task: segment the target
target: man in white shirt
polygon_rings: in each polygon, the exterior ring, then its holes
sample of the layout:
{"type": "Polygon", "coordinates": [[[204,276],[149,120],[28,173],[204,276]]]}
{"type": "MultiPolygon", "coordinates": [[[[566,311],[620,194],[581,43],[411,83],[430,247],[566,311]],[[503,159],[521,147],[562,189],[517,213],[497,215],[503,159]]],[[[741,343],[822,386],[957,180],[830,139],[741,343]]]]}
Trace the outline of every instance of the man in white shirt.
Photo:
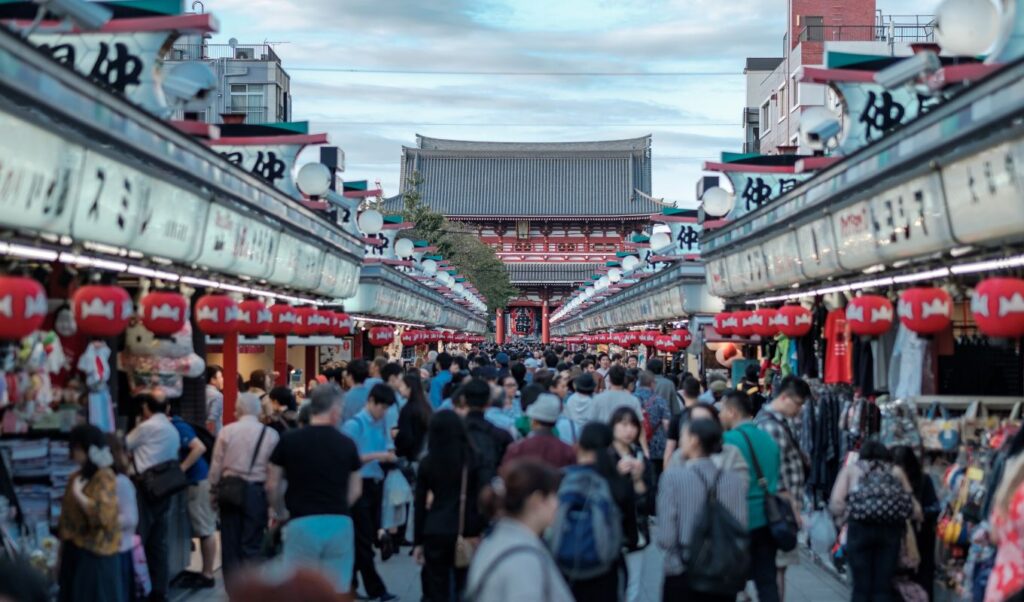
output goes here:
{"type": "MultiPolygon", "coordinates": [[[[135,474],[141,475],[155,466],[179,459],[180,437],[166,413],[167,401],[149,394],[140,394],[133,399],[141,408],[143,420],[126,437],[126,448],[132,455],[135,474]]],[[[165,599],[169,581],[168,550],[168,514],[171,498],[167,497],[159,500],[150,500],[141,489],[138,496],[139,516],[138,531],[145,549],[152,585],[152,596],[159,600],[165,599]]]]}
{"type": "Polygon", "coordinates": [[[226,580],[247,561],[256,559],[260,556],[264,532],[268,519],[268,502],[264,485],[267,479],[269,457],[279,441],[278,433],[260,422],[261,402],[257,396],[248,393],[239,395],[236,405],[236,421],[225,426],[216,440],[208,478],[213,491],[217,490],[218,482],[229,476],[239,477],[247,482],[241,508],[220,506],[222,567],[226,580]]]}

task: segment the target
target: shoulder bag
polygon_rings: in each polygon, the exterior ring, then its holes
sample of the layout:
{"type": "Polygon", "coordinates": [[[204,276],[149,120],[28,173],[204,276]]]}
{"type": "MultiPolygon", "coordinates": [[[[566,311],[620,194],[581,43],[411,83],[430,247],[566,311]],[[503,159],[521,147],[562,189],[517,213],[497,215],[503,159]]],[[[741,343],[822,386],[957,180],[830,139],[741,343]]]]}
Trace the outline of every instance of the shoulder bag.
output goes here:
{"type": "MultiPolygon", "coordinates": [[[[239,476],[232,475],[221,478],[217,486],[217,501],[220,506],[238,509],[244,507],[245,496],[248,483],[246,479],[239,476]]],[[[246,476],[250,475],[252,471],[260,448],[268,427],[264,425],[252,453],[250,464],[246,476]]]]}
{"type": "Polygon", "coordinates": [[[467,494],[468,466],[464,465],[462,472],[460,495],[460,499],[457,540],[456,539],[455,550],[454,567],[461,569],[465,569],[469,566],[476,549],[477,543],[469,538],[464,537],[466,500],[467,494]]]}
{"type": "MultiPolygon", "coordinates": [[[[175,459],[156,464],[137,476],[136,481],[139,489],[148,501],[154,503],[166,499],[183,490],[189,486],[189,482],[185,474],[181,469],[179,461],[175,459]]],[[[133,457],[133,466],[135,462],[133,457]]]]}
{"type": "Polygon", "coordinates": [[[744,439],[750,451],[753,466],[757,479],[757,483],[765,491],[764,504],[764,509],[769,529],[778,548],[785,553],[797,548],[797,536],[799,528],[791,505],[788,501],[775,494],[769,493],[767,482],[761,468],[755,451],[747,434],[737,429],[739,433],[744,439]]]}

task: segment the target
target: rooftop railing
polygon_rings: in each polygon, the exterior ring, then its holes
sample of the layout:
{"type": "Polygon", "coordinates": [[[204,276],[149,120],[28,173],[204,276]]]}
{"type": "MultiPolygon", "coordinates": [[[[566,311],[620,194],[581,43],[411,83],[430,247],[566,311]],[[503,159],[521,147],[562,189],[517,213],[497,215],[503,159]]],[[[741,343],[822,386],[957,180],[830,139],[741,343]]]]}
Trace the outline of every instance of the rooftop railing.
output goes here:
{"type": "Polygon", "coordinates": [[[235,60],[263,61],[281,63],[280,59],[269,44],[242,45],[214,44],[190,44],[180,43],[174,45],[166,60],[180,61],[222,59],[235,60]]]}

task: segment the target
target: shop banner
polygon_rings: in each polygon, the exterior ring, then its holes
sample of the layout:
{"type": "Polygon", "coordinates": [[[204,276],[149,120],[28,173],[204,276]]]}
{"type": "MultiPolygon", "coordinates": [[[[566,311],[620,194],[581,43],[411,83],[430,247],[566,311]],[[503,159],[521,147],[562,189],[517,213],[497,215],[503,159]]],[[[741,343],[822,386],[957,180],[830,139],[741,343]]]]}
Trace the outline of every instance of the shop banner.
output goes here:
{"type": "Polygon", "coordinates": [[[794,189],[814,175],[814,172],[800,173],[763,173],[757,171],[758,166],[750,165],[750,171],[727,171],[723,174],[728,177],[733,187],[735,198],[735,205],[731,212],[727,215],[727,219],[734,220],[763,207],[794,189]]]}
{"type": "Polygon", "coordinates": [[[274,265],[280,232],[263,222],[222,206],[214,206],[210,208],[207,219],[202,252],[196,263],[217,270],[225,270],[257,278],[267,278],[274,265]]]}
{"type": "Polygon", "coordinates": [[[292,198],[298,199],[303,197],[295,184],[292,175],[298,155],[307,144],[297,144],[224,145],[216,144],[210,145],[213,149],[230,162],[249,172],[292,198]]]}
{"type": "Polygon", "coordinates": [[[706,263],[706,277],[709,288],[712,293],[718,296],[725,297],[730,296],[733,292],[727,273],[726,266],[726,261],[724,258],[712,259],[706,263]]]}
{"type": "Polygon", "coordinates": [[[837,259],[837,252],[832,222],[829,218],[824,217],[803,225],[796,228],[796,234],[800,266],[803,273],[807,278],[821,278],[833,275],[840,270],[837,259]]]}
{"type": "Polygon", "coordinates": [[[875,246],[875,238],[869,201],[860,201],[835,212],[832,216],[833,229],[837,243],[837,262],[844,270],[860,270],[877,264],[879,260],[875,246]]]}
{"type": "Polygon", "coordinates": [[[359,281],[360,266],[354,262],[327,251],[322,260],[323,265],[320,276],[320,283],[315,292],[336,299],[345,299],[355,296],[359,287],[359,281]]]}
{"type": "Polygon", "coordinates": [[[7,227],[34,229],[60,235],[70,235],[74,206],[78,198],[85,153],[81,146],[69,143],[54,134],[0,111],[0,176],[0,220],[7,227]]]}
{"type": "Polygon", "coordinates": [[[949,220],[946,212],[941,180],[937,171],[901,184],[871,198],[872,224],[878,257],[887,262],[916,257],[951,248],[953,243],[949,220]]]}
{"type": "Polygon", "coordinates": [[[319,287],[322,271],[324,252],[315,245],[293,236],[282,233],[280,236],[278,250],[275,256],[274,264],[268,280],[276,284],[291,286],[305,290],[313,290],[319,287]]]}
{"type": "Polygon", "coordinates": [[[692,221],[668,221],[671,237],[675,244],[674,250],[676,254],[690,257],[691,256],[699,257],[701,253],[700,241],[703,231],[703,227],[694,217],[692,221]]]}
{"type": "Polygon", "coordinates": [[[761,245],[766,268],[767,281],[771,287],[784,287],[802,281],[804,276],[800,269],[798,245],[795,232],[791,231],[770,239],[761,245]]]}
{"type": "Polygon", "coordinates": [[[1003,239],[1024,232],[1024,183],[1024,143],[1016,142],[1002,144],[996,147],[957,161],[942,168],[942,175],[953,236],[960,244],[972,244],[1003,239]]]}
{"type": "Polygon", "coordinates": [[[844,115],[844,130],[836,153],[846,156],[883,137],[898,126],[911,121],[942,102],[941,97],[920,94],[910,86],[887,89],[875,83],[838,81],[830,84],[842,100],[844,115]]]}

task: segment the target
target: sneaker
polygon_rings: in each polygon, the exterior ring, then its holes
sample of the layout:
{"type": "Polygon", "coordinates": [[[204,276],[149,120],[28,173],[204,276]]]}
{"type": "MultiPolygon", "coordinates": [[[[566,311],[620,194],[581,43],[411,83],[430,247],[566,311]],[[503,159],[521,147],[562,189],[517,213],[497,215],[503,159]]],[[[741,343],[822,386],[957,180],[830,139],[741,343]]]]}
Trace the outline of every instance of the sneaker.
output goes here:
{"type": "Polygon", "coordinates": [[[394,602],[399,600],[399,596],[391,593],[386,592],[376,600],[380,602],[394,602]]]}
{"type": "Polygon", "coordinates": [[[213,589],[216,585],[216,580],[212,577],[207,577],[201,574],[191,580],[193,590],[194,589],[213,589]]]}

